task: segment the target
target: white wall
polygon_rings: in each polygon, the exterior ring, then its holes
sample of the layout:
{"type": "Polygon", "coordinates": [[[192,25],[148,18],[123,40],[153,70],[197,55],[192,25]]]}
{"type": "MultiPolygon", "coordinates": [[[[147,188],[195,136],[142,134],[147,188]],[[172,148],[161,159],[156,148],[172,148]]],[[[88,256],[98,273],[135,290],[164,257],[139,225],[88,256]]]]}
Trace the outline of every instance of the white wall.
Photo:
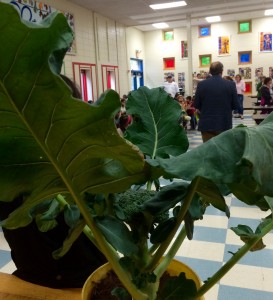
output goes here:
{"type": "MultiPolygon", "coordinates": [[[[239,71],[239,67],[250,67],[252,71],[252,76],[250,80],[246,80],[252,82],[252,93],[255,94],[255,68],[263,67],[265,77],[269,75],[269,67],[273,66],[273,52],[267,53],[259,53],[259,32],[264,32],[273,31],[273,17],[267,17],[265,18],[252,20],[252,32],[242,34],[238,34],[238,22],[231,22],[211,24],[211,37],[201,38],[198,37],[198,26],[191,27],[192,49],[192,66],[193,72],[198,72],[201,70],[208,71],[208,68],[199,68],[199,55],[208,54],[212,54],[212,61],[221,61],[224,65],[224,76],[227,69],[235,69],[236,75],[239,71]],[[218,36],[230,35],[230,56],[218,56],[218,36]],[[238,51],[252,51],[252,63],[241,65],[238,64],[238,51]]],[[[177,72],[186,72],[186,93],[191,94],[189,90],[189,80],[191,76],[188,72],[188,59],[182,59],[180,51],[181,47],[180,44],[182,40],[187,40],[187,35],[186,28],[174,29],[174,41],[163,41],[161,30],[145,32],[145,36],[146,82],[149,87],[155,87],[161,84],[164,78],[163,74],[169,71],[163,70],[163,57],[175,57],[175,69],[170,71],[174,72],[177,82],[177,72]]]]}
{"type": "Polygon", "coordinates": [[[116,90],[121,94],[127,93],[130,85],[128,75],[128,65],[126,48],[126,28],[125,26],[107,18],[91,11],[63,0],[58,1],[48,0],[45,2],[53,7],[62,11],[69,12],[73,14],[75,22],[75,31],[76,53],[75,55],[66,55],[64,62],[64,71],[67,76],[73,78],[72,62],[96,64],[98,80],[98,96],[106,89],[105,82],[105,73],[104,76],[104,81],[103,83],[102,65],[113,66],[118,66],[118,78],[116,78],[116,90]]]}

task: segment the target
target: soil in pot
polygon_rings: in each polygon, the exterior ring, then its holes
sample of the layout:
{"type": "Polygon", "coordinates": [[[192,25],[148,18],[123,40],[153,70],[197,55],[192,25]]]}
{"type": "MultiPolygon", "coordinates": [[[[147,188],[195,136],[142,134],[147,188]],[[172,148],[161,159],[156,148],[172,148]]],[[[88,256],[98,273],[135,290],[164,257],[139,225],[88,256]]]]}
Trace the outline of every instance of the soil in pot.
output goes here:
{"type": "MultiPolygon", "coordinates": [[[[106,277],[96,284],[93,290],[91,295],[90,300],[114,300],[118,299],[116,297],[111,295],[111,291],[116,287],[123,287],[122,284],[116,274],[112,271],[112,270],[108,272],[106,277]]],[[[161,276],[160,282],[159,289],[163,287],[165,282],[170,276],[166,271],[162,277],[161,276]]]]}

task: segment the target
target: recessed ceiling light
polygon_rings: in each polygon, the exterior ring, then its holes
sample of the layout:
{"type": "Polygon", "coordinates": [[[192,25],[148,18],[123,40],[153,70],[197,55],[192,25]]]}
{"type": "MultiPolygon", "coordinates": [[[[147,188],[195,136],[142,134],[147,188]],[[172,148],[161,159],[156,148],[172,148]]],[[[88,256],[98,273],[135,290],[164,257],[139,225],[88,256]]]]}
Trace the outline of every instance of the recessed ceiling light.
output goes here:
{"type": "Polygon", "coordinates": [[[209,21],[209,23],[221,21],[221,20],[220,16],[210,16],[212,17],[207,17],[205,18],[208,23],[209,21]]]}
{"type": "Polygon", "coordinates": [[[273,15],[273,9],[267,9],[269,10],[265,10],[264,15],[266,16],[273,15]]]}
{"type": "Polygon", "coordinates": [[[188,4],[184,1],[175,1],[177,2],[173,2],[157,4],[149,5],[152,9],[156,10],[157,9],[164,9],[178,7],[185,6],[188,4]]]}
{"type": "Polygon", "coordinates": [[[151,25],[154,26],[155,28],[162,29],[170,27],[169,26],[169,25],[163,22],[161,23],[155,23],[151,25]]]}

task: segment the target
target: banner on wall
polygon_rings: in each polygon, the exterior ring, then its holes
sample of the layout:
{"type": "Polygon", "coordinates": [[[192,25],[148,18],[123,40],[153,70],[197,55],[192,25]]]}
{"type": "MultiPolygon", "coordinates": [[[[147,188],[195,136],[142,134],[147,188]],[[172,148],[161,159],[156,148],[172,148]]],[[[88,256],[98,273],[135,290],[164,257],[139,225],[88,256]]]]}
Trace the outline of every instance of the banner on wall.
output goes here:
{"type": "MultiPolygon", "coordinates": [[[[18,11],[18,12],[22,19],[31,22],[40,23],[48,16],[52,13],[58,10],[50,6],[45,3],[31,0],[26,0],[22,1],[18,0],[0,0],[0,2],[8,3],[14,6],[18,11]]],[[[73,31],[74,32],[75,32],[74,27],[74,15],[68,12],[60,11],[60,12],[64,14],[67,20],[69,25],[73,31]]],[[[76,50],[75,37],[70,48],[67,53],[68,54],[76,54],[76,50]]]]}

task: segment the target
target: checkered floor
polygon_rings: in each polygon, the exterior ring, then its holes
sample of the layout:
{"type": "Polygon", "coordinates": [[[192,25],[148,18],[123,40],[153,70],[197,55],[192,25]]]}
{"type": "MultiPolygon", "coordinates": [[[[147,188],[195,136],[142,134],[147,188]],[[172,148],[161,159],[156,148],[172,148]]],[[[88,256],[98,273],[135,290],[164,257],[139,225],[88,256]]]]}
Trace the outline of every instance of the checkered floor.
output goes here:
{"type": "MultiPolygon", "coordinates": [[[[255,229],[260,219],[267,214],[255,208],[248,207],[239,201],[231,195],[226,199],[231,211],[231,218],[229,219],[222,213],[212,207],[208,207],[203,220],[195,223],[194,237],[192,241],[186,241],[177,254],[177,258],[187,264],[194,269],[202,280],[205,280],[213,274],[231,255],[228,251],[235,252],[242,244],[241,240],[228,228],[241,224],[245,224],[255,229]]],[[[273,300],[273,232],[263,240],[267,247],[261,251],[249,253],[210,291],[206,295],[206,300],[273,300]]],[[[13,273],[15,266],[11,260],[9,248],[0,229],[0,272],[13,273]]],[[[188,130],[188,135],[191,149],[202,143],[201,136],[198,131],[188,130]]],[[[235,125],[242,123],[248,126],[255,126],[250,115],[247,115],[244,120],[238,119],[233,119],[235,125]]]]}

